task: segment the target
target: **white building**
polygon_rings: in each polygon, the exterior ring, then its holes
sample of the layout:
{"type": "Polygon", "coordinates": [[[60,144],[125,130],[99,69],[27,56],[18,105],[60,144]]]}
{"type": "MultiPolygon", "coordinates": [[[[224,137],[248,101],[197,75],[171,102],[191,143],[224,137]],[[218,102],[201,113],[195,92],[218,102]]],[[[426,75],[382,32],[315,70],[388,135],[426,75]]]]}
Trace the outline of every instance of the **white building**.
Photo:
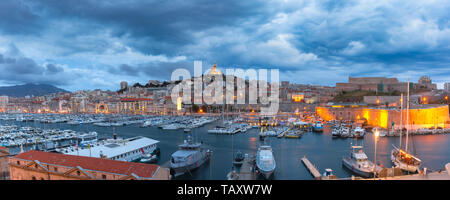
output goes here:
{"type": "Polygon", "coordinates": [[[131,138],[122,140],[122,139],[113,140],[113,142],[107,142],[106,144],[92,147],[90,148],[79,149],[78,151],[72,151],[65,154],[83,156],[101,158],[105,158],[113,160],[117,160],[130,162],[138,159],[142,157],[143,153],[142,150],[146,154],[151,153],[157,148],[157,144],[159,141],[144,137],[137,137],[131,138]]]}
{"type": "Polygon", "coordinates": [[[444,83],[444,91],[446,92],[450,92],[450,83],[444,83]]]}

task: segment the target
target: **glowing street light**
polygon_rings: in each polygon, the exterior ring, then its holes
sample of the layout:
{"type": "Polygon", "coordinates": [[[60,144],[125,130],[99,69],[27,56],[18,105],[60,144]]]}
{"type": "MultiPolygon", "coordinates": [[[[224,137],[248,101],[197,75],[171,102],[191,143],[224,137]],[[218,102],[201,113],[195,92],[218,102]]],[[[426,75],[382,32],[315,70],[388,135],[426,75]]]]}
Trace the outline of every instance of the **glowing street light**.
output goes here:
{"type": "Polygon", "coordinates": [[[375,179],[376,171],[376,164],[377,166],[376,161],[376,153],[377,147],[376,149],[377,145],[377,140],[379,137],[379,133],[378,128],[374,133],[375,144],[374,159],[374,166],[373,170],[374,176],[375,179]]]}
{"type": "Polygon", "coordinates": [[[428,104],[427,103],[426,100],[427,102],[427,97],[423,97],[422,100],[424,104],[428,104]]]}

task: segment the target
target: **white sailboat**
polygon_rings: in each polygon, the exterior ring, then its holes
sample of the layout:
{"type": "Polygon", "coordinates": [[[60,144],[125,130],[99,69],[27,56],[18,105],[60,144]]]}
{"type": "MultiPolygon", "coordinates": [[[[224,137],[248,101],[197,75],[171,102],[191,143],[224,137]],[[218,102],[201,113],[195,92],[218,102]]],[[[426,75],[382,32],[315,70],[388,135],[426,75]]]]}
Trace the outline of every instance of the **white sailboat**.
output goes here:
{"type": "MultiPolygon", "coordinates": [[[[401,170],[414,173],[419,171],[419,168],[421,164],[421,160],[418,158],[408,153],[408,146],[409,124],[409,106],[410,102],[409,85],[409,78],[408,80],[408,87],[407,92],[408,90],[407,99],[407,106],[406,127],[407,125],[406,133],[406,137],[405,150],[401,149],[401,139],[402,131],[400,131],[400,147],[398,148],[393,145],[393,149],[391,153],[391,159],[395,166],[395,167],[399,167],[401,170]]],[[[403,100],[402,99],[401,103],[403,106],[403,100]]]]}

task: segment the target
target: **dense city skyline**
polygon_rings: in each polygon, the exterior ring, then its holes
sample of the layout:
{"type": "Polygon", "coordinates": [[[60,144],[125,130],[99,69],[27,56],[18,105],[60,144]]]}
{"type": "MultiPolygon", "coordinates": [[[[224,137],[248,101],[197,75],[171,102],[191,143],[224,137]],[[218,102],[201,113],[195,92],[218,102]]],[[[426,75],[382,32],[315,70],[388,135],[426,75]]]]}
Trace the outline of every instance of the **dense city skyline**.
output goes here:
{"type": "Polygon", "coordinates": [[[348,76],[371,76],[396,77],[405,82],[409,76],[413,82],[428,74],[441,89],[449,74],[450,28],[448,11],[450,5],[448,1],[412,1],[402,2],[380,1],[351,1],[347,2],[321,1],[254,1],[248,2],[236,1],[220,2],[198,1],[194,3],[183,1],[138,1],[102,2],[86,0],[78,1],[54,1],[50,0],[32,1],[7,1],[0,2],[0,18],[0,55],[0,68],[4,72],[0,76],[0,85],[11,85],[29,83],[48,83],[72,91],[84,89],[104,89],[117,90],[121,81],[145,83],[150,79],[169,80],[173,69],[181,68],[193,69],[193,60],[202,60],[205,66],[210,66],[216,60],[219,68],[280,68],[280,80],[309,84],[330,85],[347,80],[348,76]]]}

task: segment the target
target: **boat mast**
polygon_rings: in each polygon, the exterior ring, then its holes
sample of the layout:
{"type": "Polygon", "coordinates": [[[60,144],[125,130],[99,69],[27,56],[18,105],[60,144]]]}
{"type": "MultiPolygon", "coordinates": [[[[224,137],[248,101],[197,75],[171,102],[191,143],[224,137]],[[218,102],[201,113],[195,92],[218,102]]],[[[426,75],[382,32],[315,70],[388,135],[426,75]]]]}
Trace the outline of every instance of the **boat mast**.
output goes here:
{"type": "Polygon", "coordinates": [[[407,128],[406,133],[406,138],[405,151],[408,152],[408,143],[409,127],[409,115],[410,99],[410,81],[408,77],[407,97],[407,117],[406,115],[407,119],[406,121],[407,125],[406,123],[407,128]]]}
{"type": "Polygon", "coordinates": [[[225,115],[224,117],[225,109],[225,102],[224,95],[222,95],[223,106],[222,107],[222,124],[225,125],[225,115]]]}
{"type": "Polygon", "coordinates": [[[403,123],[403,93],[401,93],[401,97],[400,101],[401,105],[401,111],[400,109],[401,114],[400,123],[400,137],[399,148],[401,148],[402,144],[402,139],[403,123]]]}
{"type": "Polygon", "coordinates": [[[234,159],[234,134],[232,134],[232,170],[234,167],[233,163],[234,159]]]}

